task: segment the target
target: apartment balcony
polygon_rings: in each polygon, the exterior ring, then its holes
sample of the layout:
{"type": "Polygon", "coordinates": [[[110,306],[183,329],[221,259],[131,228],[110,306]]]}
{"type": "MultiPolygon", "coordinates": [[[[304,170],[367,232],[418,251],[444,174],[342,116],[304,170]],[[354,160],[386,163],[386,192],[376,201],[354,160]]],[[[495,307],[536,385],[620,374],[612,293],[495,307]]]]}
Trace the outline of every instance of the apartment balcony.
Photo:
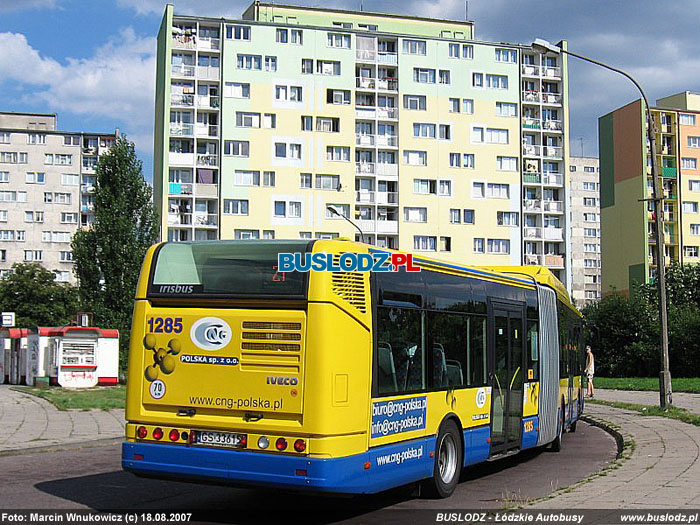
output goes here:
{"type": "Polygon", "coordinates": [[[196,40],[194,35],[177,34],[172,36],[172,47],[175,49],[194,50],[196,47],[196,40]]]}
{"type": "Polygon", "coordinates": [[[200,37],[197,42],[196,46],[198,50],[211,51],[219,51],[220,49],[221,43],[220,39],[216,38],[208,38],[208,39],[200,37]]]}
{"type": "Polygon", "coordinates": [[[560,79],[562,74],[561,71],[561,67],[557,67],[541,66],[541,74],[543,77],[560,79]]]}
{"type": "Polygon", "coordinates": [[[377,115],[375,106],[356,106],[356,118],[361,119],[376,119],[376,115],[377,115]]]}
{"type": "Polygon", "coordinates": [[[219,80],[220,71],[220,67],[204,66],[197,66],[197,76],[199,80],[219,80]]]}
{"type": "Polygon", "coordinates": [[[531,90],[524,90],[522,93],[522,101],[525,103],[529,103],[536,104],[540,102],[540,92],[531,90]]]}
{"type": "Polygon", "coordinates": [[[398,196],[399,196],[398,192],[376,192],[376,203],[380,205],[398,205],[398,196]]]}
{"type": "Polygon", "coordinates": [[[523,117],[522,122],[522,128],[526,129],[541,130],[541,121],[537,118],[523,117]]]}
{"type": "Polygon", "coordinates": [[[195,186],[196,195],[199,199],[201,197],[206,198],[208,197],[212,198],[216,198],[218,195],[218,184],[198,183],[195,186]]]}
{"type": "Polygon", "coordinates": [[[220,100],[218,96],[208,95],[197,95],[197,107],[207,109],[219,109],[220,105],[220,100]]]}
{"type": "Polygon", "coordinates": [[[543,146],[543,156],[549,158],[559,158],[559,159],[563,157],[563,147],[557,146],[543,146]]]}
{"type": "Polygon", "coordinates": [[[195,74],[195,65],[176,64],[171,65],[171,76],[175,77],[194,78],[195,74]]]}
{"type": "Polygon", "coordinates": [[[356,60],[363,62],[375,62],[377,58],[377,52],[374,50],[366,50],[356,49],[356,60]]]}
{"type": "Polygon", "coordinates": [[[209,166],[216,167],[218,164],[218,155],[214,154],[197,154],[197,166],[209,166]]]}
{"type": "Polygon", "coordinates": [[[383,79],[377,79],[376,85],[378,90],[394,92],[398,92],[398,80],[394,78],[387,78],[383,79]]]}
{"type": "Polygon", "coordinates": [[[356,191],[356,203],[361,204],[375,204],[375,191],[356,191]]]}
{"type": "Polygon", "coordinates": [[[194,95],[190,94],[171,94],[171,107],[194,107],[194,95]]]}
{"type": "Polygon", "coordinates": [[[194,153],[186,153],[174,152],[170,151],[168,158],[169,164],[174,165],[181,165],[192,166],[194,163],[195,157],[194,153]]]}
{"type": "Polygon", "coordinates": [[[219,125],[200,125],[198,124],[195,128],[195,135],[198,137],[204,136],[205,137],[218,137],[218,133],[219,125]]]}
{"type": "Polygon", "coordinates": [[[527,144],[523,145],[523,155],[526,156],[534,156],[536,157],[541,155],[542,147],[539,145],[530,144],[527,144]]]}
{"type": "Polygon", "coordinates": [[[542,177],[540,173],[532,172],[526,172],[524,173],[523,174],[523,182],[526,184],[540,184],[542,181],[542,177]]]}
{"type": "Polygon", "coordinates": [[[168,226],[187,226],[192,225],[192,213],[168,213],[168,226]]]}
{"type": "Polygon", "coordinates": [[[193,217],[194,226],[199,227],[214,228],[218,226],[218,214],[200,213],[195,213],[193,217]]]}
{"type": "Polygon", "coordinates": [[[398,119],[398,108],[381,107],[376,109],[377,119],[398,119]]]}
{"type": "Polygon", "coordinates": [[[93,193],[94,193],[95,189],[94,185],[90,184],[82,184],[80,190],[82,194],[93,193]]]}
{"type": "Polygon", "coordinates": [[[524,239],[537,240],[542,239],[542,228],[538,227],[523,227],[523,235],[524,239]]]}
{"type": "Polygon", "coordinates": [[[379,234],[398,234],[398,221],[394,220],[383,220],[379,219],[376,224],[376,232],[379,234]]]}
{"type": "Polygon", "coordinates": [[[376,174],[378,175],[385,176],[394,177],[398,176],[398,164],[382,163],[378,163],[376,166],[376,174]]]}
{"type": "Polygon", "coordinates": [[[398,57],[397,53],[387,52],[377,52],[377,62],[381,64],[387,64],[394,65],[398,64],[398,57]]]}
{"type": "Polygon", "coordinates": [[[91,203],[87,204],[82,204],[80,208],[82,213],[83,212],[86,213],[90,213],[94,212],[94,203],[91,203]]]}
{"type": "Polygon", "coordinates": [[[562,242],[564,239],[564,235],[563,228],[548,227],[543,228],[543,236],[544,240],[549,241],[557,241],[562,242]]]}
{"type": "Polygon", "coordinates": [[[97,165],[96,161],[95,163],[83,164],[82,167],[82,172],[87,174],[94,173],[97,165]]]}
{"type": "Polygon", "coordinates": [[[541,255],[537,254],[525,254],[524,257],[524,264],[527,265],[541,266],[543,260],[541,255]]]}
{"type": "Polygon", "coordinates": [[[82,150],[83,155],[96,156],[98,153],[98,148],[95,146],[90,146],[86,147],[83,147],[82,150]]]}
{"type": "Polygon", "coordinates": [[[360,89],[372,90],[376,89],[376,82],[374,78],[362,77],[356,77],[356,87],[360,89]]]}
{"type": "Polygon", "coordinates": [[[539,199],[523,199],[523,208],[525,212],[538,212],[542,210],[542,201],[539,199]]]}
{"type": "Polygon", "coordinates": [[[194,134],[194,125],[190,123],[172,123],[171,121],[169,128],[169,134],[172,136],[187,136],[192,137],[194,134]]]}
{"type": "Polygon", "coordinates": [[[546,131],[556,131],[561,132],[563,129],[563,124],[561,120],[555,120],[549,119],[551,120],[544,120],[542,123],[542,129],[546,131]]]}
{"type": "Polygon", "coordinates": [[[191,195],[193,190],[193,183],[176,183],[170,182],[168,186],[168,195],[191,195]]]}
{"type": "Polygon", "coordinates": [[[356,168],[355,172],[358,174],[375,174],[375,164],[367,162],[360,162],[356,164],[356,168]]]}
{"type": "Polygon", "coordinates": [[[356,145],[358,146],[373,147],[375,144],[375,135],[369,134],[356,134],[356,145]]]}
{"type": "Polygon", "coordinates": [[[564,182],[563,174],[553,173],[545,173],[543,177],[543,184],[550,186],[563,186],[564,182]]]}
{"type": "Polygon", "coordinates": [[[521,71],[523,75],[524,76],[539,77],[540,75],[540,67],[536,65],[528,64],[523,64],[521,68],[521,71]]]}
{"type": "Polygon", "coordinates": [[[541,99],[542,103],[546,105],[554,105],[561,106],[563,99],[561,95],[557,93],[541,93],[541,99]]]}
{"type": "Polygon", "coordinates": [[[363,233],[371,233],[375,232],[375,221],[371,219],[361,219],[357,221],[358,227],[361,229],[363,233]]]}
{"type": "Polygon", "coordinates": [[[663,167],[661,168],[662,172],[662,176],[668,178],[676,178],[677,174],[677,172],[676,168],[670,167],[663,167]]]}
{"type": "Polygon", "coordinates": [[[395,135],[377,135],[376,142],[378,147],[398,147],[398,137],[395,135]]]}
{"type": "Polygon", "coordinates": [[[543,211],[547,212],[564,213],[564,201],[543,200],[543,211]]]}
{"type": "Polygon", "coordinates": [[[545,263],[546,267],[563,268],[564,266],[564,259],[563,255],[544,255],[545,263]]]}

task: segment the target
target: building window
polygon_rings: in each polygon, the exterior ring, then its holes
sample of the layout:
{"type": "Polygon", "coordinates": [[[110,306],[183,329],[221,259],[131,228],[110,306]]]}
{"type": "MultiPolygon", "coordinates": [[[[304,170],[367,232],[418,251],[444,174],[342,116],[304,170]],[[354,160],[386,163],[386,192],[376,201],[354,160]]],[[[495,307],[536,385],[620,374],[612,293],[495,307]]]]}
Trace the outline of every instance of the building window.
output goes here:
{"type": "Polygon", "coordinates": [[[687,257],[698,257],[699,253],[699,247],[697,246],[684,246],[684,256],[687,257]]]}
{"type": "Polygon", "coordinates": [[[425,179],[414,179],[414,193],[419,194],[436,194],[437,190],[437,184],[435,180],[425,179]]]}
{"type": "Polygon", "coordinates": [[[316,74],[337,76],[341,74],[341,64],[339,61],[321,60],[316,60],[316,74]]]}
{"type": "Polygon", "coordinates": [[[414,68],[413,80],[418,83],[435,83],[436,79],[436,69],[418,68],[414,68]]]}
{"type": "Polygon", "coordinates": [[[450,252],[451,250],[451,237],[440,237],[440,251],[450,252]]]}
{"type": "Polygon", "coordinates": [[[0,171],[0,183],[9,183],[9,172],[7,171],[0,171]]]}
{"type": "Polygon", "coordinates": [[[593,207],[598,206],[598,199],[595,198],[585,197],[583,199],[583,205],[587,207],[593,207]]]}
{"type": "Polygon", "coordinates": [[[597,184],[598,183],[592,182],[583,182],[583,189],[587,191],[598,191],[597,184]]]}
{"type": "MultiPolygon", "coordinates": [[[[7,222],[8,218],[8,211],[6,210],[0,210],[0,222],[7,222]]],[[[42,216],[43,218],[43,214],[42,212],[42,216]]],[[[26,211],[25,214],[27,213],[26,211]]],[[[33,221],[28,221],[31,222],[33,221]]]]}
{"type": "Polygon", "coordinates": [[[259,239],[259,230],[255,230],[235,229],[234,232],[234,238],[238,240],[255,240],[259,239]]]}
{"type": "Polygon", "coordinates": [[[690,234],[693,235],[700,235],[700,224],[690,224],[690,234]]]}
{"type": "Polygon", "coordinates": [[[29,133],[27,137],[28,139],[28,144],[37,145],[42,145],[46,143],[46,134],[29,133]]]}
{"type": "Polygon", "coordinates": [[[411,165],[419,166],[423,166],[427,165],[427,152],[423,151],[404,150],[403,155],[404,164],[411,165]]]}
{"type": "Polygon", "coordinates": [[[594,213],[584,213],[584,221],[587,222],[600,222],[600,214],[594,213]]]}
{"type": "Polygon", "coordinates": [[[428,124],[414,123],[413,126],[413,136],[420,138],[435,138],[436,127],[435,124],[428,124]]]}
{"type": "Polygon", "coordinates": [[[436,244],[437,238],[434,236],[414,236],[414,250],[419,251],[436,251],[436,244]]]}
{"type": "Polygon", "coordinates": [[[487,247],[488,249],[488,253],[497,254],[510,254],[510,241],[505,239],[488,239],[487,247]]]}
{"type": "Polygon", "coordinates": [[[331,161],[343,161],[348,162],[350,159],[350,148],[345,146],[327,146],[327,155],[326,160],[331,161]]]}
{"type": "Polygon", "coordinates": [[[235,170],[234,175],[234,186],[260,186],[260,171],[255,171],[235,170]]]}
{"type": "Polygon", "coordinates": [[[415,110],[426,110],[426,96],[420,95],[404,95],[403,99],[404,103],[404,109],[415,110]]]}
{"type": "Polygon", "coordinates": [[[342,48],[351,49],[351,37],[349,34],[337,33],[327,33],[327,42],[329,47],[342,48]]]}
{"type": "Polygon", "coordinates": [[[275,187],[276,181],[276,175],[274,171],[264,171],[263,174],[263,179],[262,183],[263,187],[275,187]]]}
{"type": "Polygon", "coordinates": [[[61,184],[63,185],[67,185],[78,186],[80,183],[80,175],[78,174],[62,174],[61,177],[61,184]]]}
{"type": "Polygon", "coordinates": [[[495,48],[495,61],[500,62],[517,63],[517,52],[511,49],[495,48]]]}
{"type": "Polygon", "coordinates": [[[349,90],[327,89],[327,103],[332,104],[340,104],[342,105],[351,103],[351,95],[349,90]]]}
{"type": "Polygon", "coordinates": [[[599,244],[589,243],[584,243],[584,252],[593,253],[600,253],[600,246],[599,244]]]}
{"type": "Polygon", "coordinates": [[[73,256],[71,251],[60,251],[60,262],[73,262],[73,256]]]}
{"type": "Polygon", "coordinates": [[[228,199],[224,199],[223,213],[229,215],[249,215],[249,200],[228,199]]]}
{"type": "Polygon", "coordinates": [[[441,84],[449,85],[451,82],[451,78],[450,71],[448,70],[439,70],[438,81],[441,84]]]}
{"type": "Polygon", "coordinates": [[[72,165],[72,155],[59,154],[55,154],[55,164],[58,165],[72,165]]]}
{"type": "Polygon", "coordinates": [[[515,157],[509,157],[497,156],[497,165],[499,170],[504,171],[518,171],[518,159],[515,157]]]}
{"type": "Polygon", "coordinates": [[[440,180],[439,183],[439,195],[444,196],[451,196],[451,190],[452,186],[450,180],[440,180]]]}
{"type": "Polygon", "coordinates": [[[477,87],[479,88],[483,87],[483,74],[481,73],[473,73],[472,76],[472,83],[473,87],[477,87]]]}
{"type": "Polygon", "coordinates": [[[242,157],[249,157],[249,141],[224,141],[224,154],[233,156],[242,157]]]}
{"type": "Polygon", "coordinates": [[[699,148],[700,148],[700,136],[688,136],[688,147],[699,148]]]}
{"type": "Polygon", "coordinates": [[[486,128],[486,142],[493,144],[509,144],[509,134],[507,129],[486,128]]]}
{"type": "Polygon", "coordinates": [[[304,58],[302,59],[301,72],[303,74],[313,74],[313,59],[308,59],[304,58]]]}
{"type": "MultiPolygon", "coordinates": [[[[63,212],[61,215],[61,224],[78,224],[78,213],[63,212]]],[[[43,212],[35,212],[35,222],[43,222],[43,212]],[[41,213],[41,221],[37,220],[36,214],[41,213]]]]}
{"type": "Polygon", "coordinates": [[[336,133],[340,131],[340,119],[336,117],[317,117],[316,122],[316,130],[320,132],[332,132],[336,133]]]}
{"type": "Polygon", "coordinates": [[[260,128],[260,113],[236,112],[236,127],[247,127],[260,128]]]}
{"type": "Polygon", "coordinates": [[[508,89],[508,76],[502,75],[486,74],[486,87],[496,89],[508,89]]]}
{"type": "Polygon", "coordinates": [[[273,72],[277,71],[277,57],[275,56],[265,56],[265,71],[273,72]]]}
{"type": "Polygon", "coordinates": [[[404,207],[404,222],[416,222],[423,223],[427,222],[427,208],[421,207],[404,207]]]}
{"type": "Polygon", "coordinates": [[[450,223],[455,224],[460,224],[461,222],[461,211],[458,209],[450,209],[450,223]]]}
{"type": "Polygon", "coordinates": [[[413,55],[419,55],[426,56],[426,41],[405,39],[403,41],[403,53],[413,55]]]}
{"type": "Polygon", "coordinates": [[[300,176],[300,188],[304,189],[308,189],[312,188],[312,175],[309,173],[301,173],[300,176]]]}
{"type": "Polygon", "coordinates": [[[45,173],[41,172],[27,172],[25,182],[28,184],[45,184],[45,173]]]}
{"type": "Polygon", "coordinates": [[[496,113],[498,116],[513,117],[517,116],[517,104],[515,103],[500,102],[496,102],[496,113]]]}
{"type": "Polygon", "coordinates": [[[518,226],[519,220],[519,216],[518,212],[497,212],[497,224],[500,226],[518,226]]]}
{"type": "Polygon", "coordinates": [[[43,257],[43,255],[42,250],[24,250],[24,261],[42,261],[43,257]]]}
{"type": "Polygon", "coordinates": [[[471,136],[471,142],[474,143],[483,143],[484,141],[484,128],[482,127],[472,127],[471,136]]]}
{"type": "Polygon", "coordinates": [[[275,238],[275,231],[273,230],[263,230],[263,239],[274,240],[275,238]]]}
{"type": "Polygon", "coordinates": [[[473,247],[474,254],[475,253],[484,253],[485,249],[485,242],[484,238],[474,238],[473,247]]]}
{"type": "Polygon", "coordinates": [[[682,169],[687,169],[696,170],[697,168],[697,158],[693,158],[685,157],[681,159],[681,165],[682,169]]]}
{"type": "Polygon", "coordinates": [[[575,172],[577,171],[577,167],[574,165],[570,165],[569,168],[570,172],[575,172]]]}
{"type": "Polygon", "coordinates": [[[693,114],[689,114],[681,113],[679,116],[679,124],[684,125],[695,126],[696,124],[696,116],[693,114]]]}
{"type": "Polygon", "coordinates": [[[262,55],[237,54],[237,69],[255,70],[262,71],[262,55]]]}
{"type": "Polygon", "coordinates": [[[248,83],[226,82],[224,86],[224,97],[241,98],[250,99],[250,84],[248,83]]]}
{"type": "Polygon", "coordinates": [[[462,47],[462,58],[465,59],[473,59],[473,45],[469,44],[463,44],[462,47]]]}
{"type": "Polygon", "coordinates": [[[466,224],[475,224],[475,211],[471,209],[464,209],[463,212],[463,223],[466,224]]]}
{"type": "Polygon", "coordinates": [[[459,113],[460,111],[460,99],[458,98],[449,98],[449,112],[455,113],[459,113]]]}
{"type": "Polygon", "coordinates": [[[462,112],[466,114],[473,114],[474,112],[474,103],[473,99],[463,99],[463,108],[462,112]]]}
{"type": "Polygon", "coordinates": [[[228,39],[232,39],[250,41],[251,37],[251,31],[249,26],[227,26],[226,31],[226,36],[228,39]]]}
{"type": "Polygon", "coordinates": [[[698,202],[686,201],[684,201],[682,205],[683,207],[683,213],[697,213],[698,211],[698,202]]]}
{"type": "Polygon", "coordinates": [[[448,56],[451,58],[460,58],[460,44],[456,43],[449,43],[449,51],[448,56]]]}
{"type": "Polygon", "coordinates": [[[274,214],[276,217],[295,218],[301,218],[301,202],[295,201],[274,201],[274,214]]]}
{"type": "Polygon", "coordinates": [[[509,198],[509,184],[488,183],[487,186],[486,196],[490,198],[509,198]]]}
{"type": "Polygon", "coordinates": [[[10,132],[0,131],[0,144],[10,144],[10,140],[11,134],[10,132]]]}
{"type": "Polygon", "coordinates": [[[587,173],[594,173],[595,171],[595,167],[593,166],[584,166],[584,167],[583,171],[587,173]]]}
{"type": "Polygon", "coordinates": [[[449,125],[444,124],[440,124],[438,130],[439,128],[439,139],[446,140],[450,140],[451,138],[451,126],[449,125]]]}
{"type": "Polygon", "coordinates": [[[485,183],[481,182],[473,182],[472,185],[472,198],[484,198],[485,196],[485,183]]]}
{"type": "Polygon", "coordinates": [[[337,191],[340,186],[340,179],[339,175],[334,175],[320,174],[316,176],[316,189],[337,191]]]}

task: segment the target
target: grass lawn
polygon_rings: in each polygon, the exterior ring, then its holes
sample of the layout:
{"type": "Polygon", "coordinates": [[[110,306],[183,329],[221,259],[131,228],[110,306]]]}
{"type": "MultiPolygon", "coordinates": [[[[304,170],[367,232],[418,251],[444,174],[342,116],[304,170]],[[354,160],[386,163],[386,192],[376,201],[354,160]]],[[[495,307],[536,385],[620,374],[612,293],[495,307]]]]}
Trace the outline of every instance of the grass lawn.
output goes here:
{"type": "Polygon", "coordinates": [[[85,389],[66,389],[59,387],[38,388],[21,386],[13,387],[14,390],[31,394],[47,400],[54,404],[59,410],[78,409],[86,410],[89,409],[100,409],[104,410],[121,408],[125,407],[126,385],[119,385],[112,387],[100,387],[85,389]]]}
{"type": "MultiPolygon", "coordinates": [[[[659,381],[658,377],[652,378],[606,378],[595,376],[594,383],[596,388],[622,390],[654,391],[658,391],[659,387],[659,381]]],[[[700,378],[672,378],[672,386],[673,392],[679,392],[700,393],[700,378]]]]}
{"type": "Polygon", "coordinates": [[[603,405],[639,412],[642,416],[660,416],[679,420],[696,426],[700,426],[700,416],[692,413],[684,409],[675,407],[663,408],[656,406],[652,406],[637,404],[608,401],[596,399],[588,399],[587,403],[603,405]]]}

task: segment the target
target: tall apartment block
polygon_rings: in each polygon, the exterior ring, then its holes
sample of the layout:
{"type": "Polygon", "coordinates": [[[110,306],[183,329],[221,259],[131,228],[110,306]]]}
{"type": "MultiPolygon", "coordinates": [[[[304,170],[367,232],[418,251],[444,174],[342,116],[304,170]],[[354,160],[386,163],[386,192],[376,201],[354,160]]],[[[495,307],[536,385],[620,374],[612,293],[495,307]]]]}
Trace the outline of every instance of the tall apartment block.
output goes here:
{"type": "Polygon", "coordinates": [[[106,151],[114,144],[115,133],[94,133],[57,131],[57,116],[53,114],[32,114],[0,112],[0,279],[7,275],[14,262],[38,262],[55,273],[56,281],[75,282],[72,267],[71,237],[78,227],[90,225],[93,220],[95,169],[99,155],[106,151]]]}
{"type": "Polygon", "coordinates": [[[572,296],[576,302],[577,306],[582,307],[601,298],[601,246],[599,182],[599,160],[595,157],[577,157],[571,156],[569,168],[570,172],[569,197],[570,220],[571,228],[571,262],[572,274],[571,284],[572,296]]]}
{"type": "MultiPolygon", "coordinates": [[[[657,267],[655,228],[652,203],[643,200],[652,198],[651,155],[647,135],[643,101],[637,100],[599,118],[602,234],[603,294],[615,290],[626,294],[633,289],[633,282],[646,283],[654,277],[657,267]]],[[[698,165],[700,154],[700,94],[687,91],[658,100],[651,109],[656,131],[658,178],[663,191],[664,257],[663,265],[667,266],[674,262],[683,264],[700,262],[700,217],[698,208],[700,201],[700,170],[698,165]]]]}
{"type": "Polygon", "coordinates": [[[167,240],[360,237],[357,231],[328,207],[353,220],[363,232],[366,241],[379,246],[411,251],[436,252],[438,257],[483,265],[547,264],[565,282],[569,281],[567,219],[566,213],[568,112],[566,58],[533,53],[530,47],[474,40],[474,23],[254,2],[238,20],[173,15],[173,7],[167,5],[158,38],[154,179],[156,202],[162,215],[161,236],[167,240]]]}

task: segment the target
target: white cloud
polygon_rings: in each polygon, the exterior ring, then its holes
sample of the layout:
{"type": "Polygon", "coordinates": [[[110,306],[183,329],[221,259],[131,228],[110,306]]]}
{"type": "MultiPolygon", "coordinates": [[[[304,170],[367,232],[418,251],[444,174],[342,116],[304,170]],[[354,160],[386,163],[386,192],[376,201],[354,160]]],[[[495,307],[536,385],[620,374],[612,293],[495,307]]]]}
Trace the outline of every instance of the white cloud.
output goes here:
{"type": "MultiPolygon", "coordinates": [[[[174,3],[174,12],[177,14],[194,14],[200,16],[211,16],[218,17],[239,18],[241,14],[253,1],[211,0],[171,0],[167,3],[174,3]]],[[[147,15],[156,14],[161,15],[164,11],[166,2],[159,0],[117,0],[117,4],[122,7],[133,9],[138,15],[147,15]]]]}
{"type": "Polygon", "coordinates": [[[122,122],[130,136],[138,137],[137,148],[141,151],[150,153],[152,146],[152,137],[155,72],[155,38],[139,38],[131,28],[126,28],[95,51],[92,57],[78,59],[69,57],[61,61],[41,54],[31,46],[23,34],[15,33],[0,33],[0,49],[4,50],[0,55],[0,82],[14,81],[23,87],[25,101],[39,99],[46,102],[52,111],[64,111],[86,116],[90,118],[99,117],[114,119],[115,126],[122,122]]]}

